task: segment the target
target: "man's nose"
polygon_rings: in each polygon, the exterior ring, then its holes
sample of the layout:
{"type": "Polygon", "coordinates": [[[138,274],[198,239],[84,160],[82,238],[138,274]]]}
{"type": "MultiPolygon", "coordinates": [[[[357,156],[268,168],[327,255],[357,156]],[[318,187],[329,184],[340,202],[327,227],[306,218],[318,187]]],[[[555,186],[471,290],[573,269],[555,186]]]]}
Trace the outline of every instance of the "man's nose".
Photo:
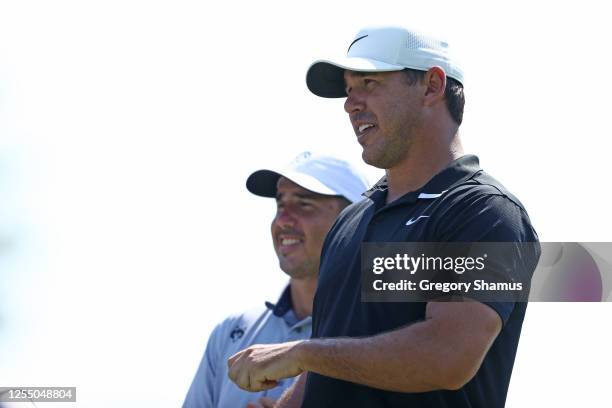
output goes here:
{"type": "Polygon", "coordinates": [[[365,107],[364,98],[363,93],[358,90],[352,90],[348,95],[345,101],[344,106],[345,111],[350,114],[353,113],[363,111],[365,107]]]}
{"type": "Polygon", "coordinates": [[[287,208],[283,208],[278,210],[277,214],[274,221],[280,228],[290,228],[295,226],[296,220],[291,211],[287,208]]]}

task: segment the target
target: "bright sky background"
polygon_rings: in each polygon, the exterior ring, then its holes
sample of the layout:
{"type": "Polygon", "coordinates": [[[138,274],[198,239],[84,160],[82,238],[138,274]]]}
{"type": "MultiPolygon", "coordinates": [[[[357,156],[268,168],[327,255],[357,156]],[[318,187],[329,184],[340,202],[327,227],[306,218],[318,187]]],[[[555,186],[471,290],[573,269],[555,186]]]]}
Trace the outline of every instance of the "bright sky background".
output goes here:
{"type": "MultiPolygon", "coordinates": [[[[466,74],[467,103],[462,133],[466,151],[480,155],[482,165],[524,201],[542,241],[611,241],[609,126],[612,60],[609,41],[612,31],[605,2],[399,2],[367,1],[237,2],[105,0],[43,1],[0,1],[0,386],[78,386],[78,407],[179,407],[195,371],[211,328],[228,313],[268,300],[274,300],[286,281],[276,262],[269,235],[274,202],[250,195],[243,185],[250,171],[288,161],[303,150],[332,153],[360,163],[360,150],[342,107],[343,100],[323,100],[308,93],[304,79],[307,66],[316,58],[344,53],[360,26],[384,23],[408,25],[447,37],[462,57],[466,74]]],[[[612,332],[609,323],[612,303],[600,304],[531,304],[526,318],[507,403],[510,408],[530,406],[602,406],[609,402],[612,332]]],[[[372,182],[381,173],[364,167],[372,182]]]]}

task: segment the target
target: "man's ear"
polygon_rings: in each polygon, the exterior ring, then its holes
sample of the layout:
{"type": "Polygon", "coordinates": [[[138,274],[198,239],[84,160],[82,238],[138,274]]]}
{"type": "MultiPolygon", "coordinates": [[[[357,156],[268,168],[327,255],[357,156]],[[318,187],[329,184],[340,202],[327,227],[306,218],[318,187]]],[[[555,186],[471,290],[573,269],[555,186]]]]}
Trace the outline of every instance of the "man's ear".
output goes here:
{"type": "Polygon", "coordinates": [[[425,104],[429,106],[433,105],[441,100],[443,100],[445,96],[446,81],[447,81],[446,75],[443,69],[437,66],[431,68],[427,71],[423,80],[426,87],[425,98],[425,104]]]}

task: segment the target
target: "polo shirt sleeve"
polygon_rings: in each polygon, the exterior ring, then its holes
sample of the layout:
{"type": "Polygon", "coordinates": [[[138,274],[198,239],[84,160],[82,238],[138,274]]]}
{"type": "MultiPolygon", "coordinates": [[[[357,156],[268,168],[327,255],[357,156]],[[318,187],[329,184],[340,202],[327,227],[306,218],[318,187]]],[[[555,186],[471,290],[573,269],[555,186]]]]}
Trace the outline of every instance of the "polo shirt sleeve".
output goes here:
{"type": "Polygon", "coordinates": [[[222,351],[221,344],[221,340],[224,324],[219,324],[213,331],[210,336],[202,359],[198,368],[183,405],[183,408],[208,408],[216,406],[219,396],[218,376],[222,371],[219,367],[222,351]]]}
{"type": "MultiPolygon", "coordinates": [[[[440,242],[537,242],[538,238],[524,209],[512,199],[502,194],[491,194],[483,193],[469,194],[461,193],[456,196],[455,204],[449,207],[437,227],[437,236],[440,242]]],[[[505,263],[504,267],[516,272],[526,271],[533,272],[540,255],[540,248],[538,243],[526,251],[524,246],[508,246],[507,251],[499,261],[505,263]]],[[[515,306],[515,302],[484,302],[498,313],[504,325],[508,320],[515,306]]]]}

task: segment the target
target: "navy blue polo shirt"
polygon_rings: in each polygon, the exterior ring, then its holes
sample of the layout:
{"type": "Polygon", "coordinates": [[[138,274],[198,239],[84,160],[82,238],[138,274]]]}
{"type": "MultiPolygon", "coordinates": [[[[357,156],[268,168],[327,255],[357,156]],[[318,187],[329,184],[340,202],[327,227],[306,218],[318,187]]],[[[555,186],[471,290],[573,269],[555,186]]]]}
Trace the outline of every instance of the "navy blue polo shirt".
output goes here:
{"type": "MultiPolygon", "coordinates": [[[[454,161],[419,190],[411,192],[386,205],[387,186],[384,178],[365,194],[366,199],[352,205],[343,211],[330,231],[323,246],[318,285],[314,301],[312,338],[371,336],[424,320],[426,303],[390,302],[361,302],[361,242],[538,242],[537,235],[522,204],[498,182],[481,169],[477,156],[467,155],[454,161]]],[[[499,303],[486,303],[498,313],[503,323],[503,328],[487,354],[475,377],[462,388],[455,391],[444,390],[421,393],[404,393],[385,391],[312,373],[308,374],[303,407],[314,408],[347,406],[354,407],[402,407],[495,408],[504,406],[527,303],[499,303]]],[[[534,268],[539,257],[539,245],[531,256],[521,258],[525,268],[534,268]]]]}

